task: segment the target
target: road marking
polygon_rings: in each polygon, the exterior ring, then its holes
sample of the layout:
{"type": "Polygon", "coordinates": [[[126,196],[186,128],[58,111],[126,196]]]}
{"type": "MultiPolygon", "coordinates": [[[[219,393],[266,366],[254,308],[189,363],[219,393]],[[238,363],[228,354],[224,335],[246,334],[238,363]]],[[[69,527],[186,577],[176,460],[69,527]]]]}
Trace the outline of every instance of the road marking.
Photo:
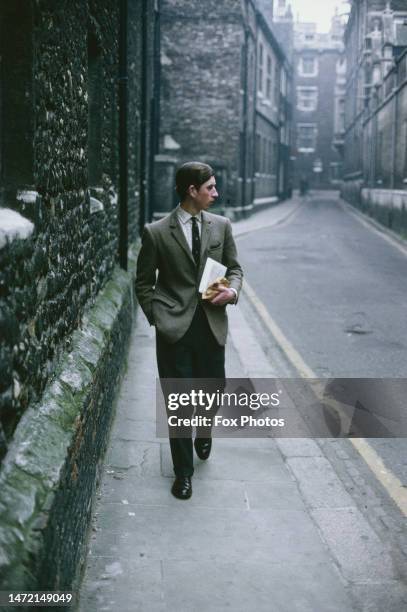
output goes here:
{"type": "MultiPolygon", "coordinates": [[[[371,446],[366,439],[362,438],[347,438],[397,505],[403,514],[407,517],[407,490],[400,481],[384,464],[381,458],[371,446]]],[[[307,365],[300,354],[293,346],[273,319],[264,304],[251,286],[245,278],[243,285],[243,291],[260,317],[266,327],[278,343],[289,360],[303,378],[318,378],[311,368],[307,365]]]]}
{"type": "Polygon", "coordinates": [[[298,352],[284,335],[282,331],[272,318],[267,309],[248,282],[245,277],[243,285],[244,292],[260,316],[263,322],[269,330],[293,365],[303,378],[315,378],[316,376],[314,372],[308,367],[298,352]]]}

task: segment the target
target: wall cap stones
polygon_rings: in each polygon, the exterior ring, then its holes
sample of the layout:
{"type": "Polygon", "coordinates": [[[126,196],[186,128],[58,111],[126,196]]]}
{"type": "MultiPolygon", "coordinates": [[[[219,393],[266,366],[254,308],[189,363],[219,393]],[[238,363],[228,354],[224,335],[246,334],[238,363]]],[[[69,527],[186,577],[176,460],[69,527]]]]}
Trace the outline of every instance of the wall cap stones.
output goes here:
{"type": "Polygon", "coordinates": [[[102,202],[98,199],[92,196],[90,198],[90,214],[94,214],[100,212],[104,210],[104,206],[102,202]]]}
{"type": "Polygon", "coordinates": [[[164,51],[161,52],[160,61],[161,65],[164,66],[172,65],[173,64],[172,60],[168,57],[164,51]]]}
{"type": "Polygon", "coordinates": [[[394,208],[401,209],[403,206],[407,208],[407,191],[392,189],[363,188],[361,193],[362,197],[362,201],[372,204],[382,206],[389,208],[394,208]]]}
{"type": "MultiPolygon", "coordinates": [[[[0,249],[10,242],[17,239],[26,239],[31,236],[34,230],[34,224],[16,211],[6,208],[0,208],[0,249]]],[[[35,192],[24,192],[27,193],[37,193],[35,192]]]]}
{"type": "Polygon", "coordinates": [[[22,201],[26,204],[34,204],[39,196],[38,192],[33,190],[19,190],[17,193],[16,198],[18,201],[22,201]]]}
{"type": "Polygon", "coordinates": [[[165,135],[164,136],[164,149],[169,150],[177,150],[181,149],[181,145],[177,142],[175,140],[171,135],[167,134],[165,135]]]}

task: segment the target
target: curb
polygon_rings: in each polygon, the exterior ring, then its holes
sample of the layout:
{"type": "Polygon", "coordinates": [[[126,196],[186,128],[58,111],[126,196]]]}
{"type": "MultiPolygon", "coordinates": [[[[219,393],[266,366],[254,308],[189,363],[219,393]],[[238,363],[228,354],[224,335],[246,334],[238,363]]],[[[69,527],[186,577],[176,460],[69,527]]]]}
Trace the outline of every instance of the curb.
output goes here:
{"type": "Polygon", "coordinates": [[[405,239],[399,234],[384,225],[369,215],[363,212],[358,208],[340,197],[339,202],[342,207],[346,209],[352,214],[353,214],[361,220],[369,224],[381,233],[392,239],[407,250],[407,240],[405,239]]]}
{"type": "Polygon", "coordinates": [[[136,254],[135,247],[130,255],[128,273],[116,267],[111,278],[99,293],[94,304],[85,311],[81,327],[74,332],[71,338],[71,351],[63,355],[51,380],[38,403],[30,406],[21,419],[0,472],[0,590],[72,590],[79,577],[91,515],[92,500],[98,479],[99,466],[105,450],[115,405],[115,392],[123,370],[134,313],[133,282],[136,254]]]}
{"type": "MultiPolygon", "coordinates": [[[[279,204],[284,205],[291,201],[296,204],[295,208],[290,210],[284,215],[273,220],[254,223],[251,225],[248,223],[247,227],[239,227],[239,223],[242,221],[232,222],[233,234],[235,238],[239,238],[250,233],[278,225],[288,220],[291,216],[295,214],[300,207],[302,202],[296,198],[291,200],[287,200],[280,202],[273,207],[270,211],[278,209],[279,204]]],[[[252,218],[255,219],[255,213],[252,218]]],[[[262,210],[257,212],[263,212],[262,210]]]]}

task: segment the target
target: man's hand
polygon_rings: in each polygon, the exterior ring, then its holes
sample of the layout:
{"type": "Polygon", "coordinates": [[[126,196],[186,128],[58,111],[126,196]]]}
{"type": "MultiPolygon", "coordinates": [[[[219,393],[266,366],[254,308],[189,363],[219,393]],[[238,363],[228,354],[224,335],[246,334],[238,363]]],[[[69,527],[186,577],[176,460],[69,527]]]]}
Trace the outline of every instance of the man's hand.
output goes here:
{"type": "Polygon", "coordinates": [[[225,288],[221,290],[220,290],[215,297],[211,300],[210,301],[211,304],[219,306],[222,306],[228,303],[234,302],[235,300],[236,295],[234,291],[229,288],[225,288]]]}

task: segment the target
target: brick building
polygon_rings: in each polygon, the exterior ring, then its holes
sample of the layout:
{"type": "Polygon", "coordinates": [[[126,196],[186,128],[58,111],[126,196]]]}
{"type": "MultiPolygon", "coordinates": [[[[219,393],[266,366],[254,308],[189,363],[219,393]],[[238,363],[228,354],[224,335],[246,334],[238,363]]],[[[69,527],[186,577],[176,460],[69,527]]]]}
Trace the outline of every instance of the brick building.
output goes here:
{"type": "Polygon", "coordinates": [[[344,152],[345,171],[342,191],[345,198],[368,212],[390,227],[407,233],[407,64],[407,7],[404,0],[383,1],[379,0],[369,0],[365,2],[353,1],[345,35],[347,68],[346,81],[346,118],[344,152]]]}
{"type": "Polygon", "coordinates": [[[262,13],[257,13],[257,74],[256,85],[254,175],[254,191],[253,206],[256,207],[275,202],[286,195],[289,189],[290,177],[289,157],[291,145],[291,129],[292,111],[291,105],[292,85],[292,69],[282,47],[278,42],[262,13]]]}
{"type": "MultiPolygon", "coordinates": [[[[215,169],[221,196],[219,205],[231,215],[249,214],[256,206],[273,201],[283,194],[288,181],[286,163],[279,183],[280,168],[279,143],[288,109],[280,113],[280,91],[282,74],[287,84],[291,77],[291,71],[284,54],[258,4],[252,0],[234,0],[199,2],[195,0],[160,0],[161,59],[160,120],[159,154],[156,158],[156,176],[155,213],[157,217],[168,212],[176,202],[175,195],[171,197],[175,164],[189,159],[198,158],[211,164],[215,169]]],[[[264,3],[266,9],[272,10],[272,2],[264,3]]]]}
{"type": "Polygon", "coordinates": [[[295,141],[294,147],[295,165],[295,178],[297,185],[301,177],[306,178],[311,187],[324,189],[338,187],[342,174],[342,158],[335,145],[338,138],[337,130],[340,129],[340,115],[343,110],[343,88],[340,79],[343,72],[343,25],[340,16],[335,16],[332,21],[332,25],[329,33],[318,33],[316,23],[302,23],[298,22],[294,24],[294,105],[295,141]]]}
{"type": "Polygon", "coordinates": [[[152,62],[156,16],[151,2],[129,3],[127,16],[124,3],[112,3],[107,0],[73,0],[54,3],[43,0],[3,0],[0,9],[0,109],[1,170],[0,187],[0,456],[2,463],[0,470],[0,572],[2,589],[69,589],[78,572],[100,457],[103,452],[112,415],[113,400],[131,326],[133,306],[130,274],[118,268],[120,248],[127,256],[127,244],[134,245],[148,210],[149,164],[155,143],[147,126],[152,122],[155,93],[152,62]],[[128,128],[120,121],[127,105],[119,95],[128,81],[128,128]],[[117,67],[128,52],[128,79],[117,67]],[[125,155],[119,158],[121,142],[125,155]],[[127,44],[122,34],[127,31],[127,44]]]}

